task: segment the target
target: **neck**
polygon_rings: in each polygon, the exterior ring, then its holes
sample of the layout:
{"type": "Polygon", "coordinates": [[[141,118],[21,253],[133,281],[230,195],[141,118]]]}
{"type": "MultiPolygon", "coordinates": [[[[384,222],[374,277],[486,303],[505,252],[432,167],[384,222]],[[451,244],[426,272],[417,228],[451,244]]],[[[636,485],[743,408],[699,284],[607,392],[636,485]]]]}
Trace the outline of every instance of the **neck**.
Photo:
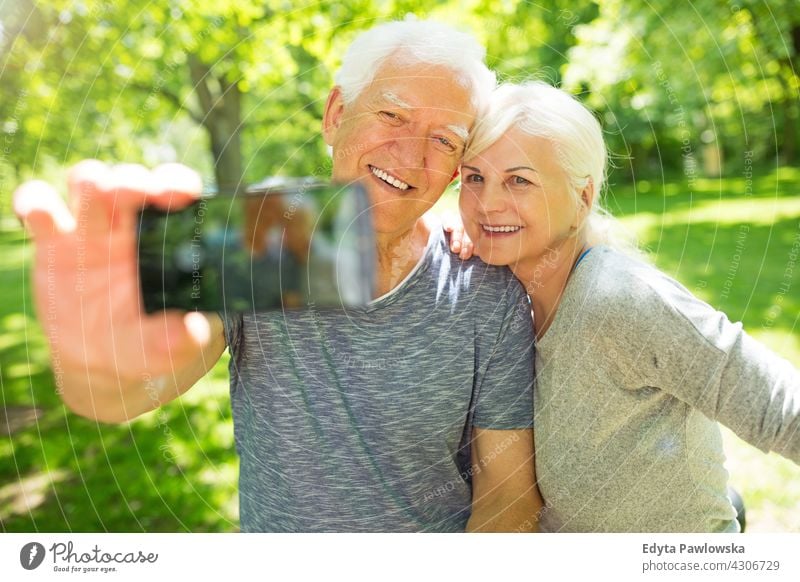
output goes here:
{"type": "Polygon", "coordinates": [[[575,236],[566,239],[554,246],[545,250],[542,254],[523,262],[511,265],[511,269],[515,276],[524,284],[531,299],[534,316],[534,323],[537,339],[542,338],[553,321],[575,263],[586,246],[585,236],[575,236]]]}
{"type": "Polygon", "coordinates": [[[409,273],[419,261],[427,245],[430,233],[429,228],[421,218],[415,222],[413,226],[405,230],[392,233],[377,233],[376,238],[377,262],[377,296],[381,296],[395,288],[409,273]]]}

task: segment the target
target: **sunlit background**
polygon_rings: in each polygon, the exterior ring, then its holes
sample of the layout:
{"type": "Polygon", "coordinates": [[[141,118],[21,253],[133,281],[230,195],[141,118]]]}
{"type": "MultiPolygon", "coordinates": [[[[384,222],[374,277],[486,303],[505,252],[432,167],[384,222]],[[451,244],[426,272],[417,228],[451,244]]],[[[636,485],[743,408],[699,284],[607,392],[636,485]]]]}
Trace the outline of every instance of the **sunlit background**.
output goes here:
{"type": "MultiPolygon", "coordinates": [[[[65,167],[84,157],[154,163],[178,161],[199,169],[209,185],[255,181],[269,175],[322,175],[331,165],[319,133],[323,106],[341,55],[356,33],[376,23],[410,14],[439,19],[474,33],[487,47],[489,64],[506,80],[545,79],[578,95],[601,119],[614,160],[605,202],[636,233],[656,264],[776,351],[800,366],[800,144],[800,7],[796,1],[634,0],[512,2],[499,0],[302,2],[239,0],[47,0],[0,0],[0,451],[0,527],[5,531],[234,531],[238,528],[237,473],[228,395],[227,357],[182,399],[124,426],[101,426],[68,413],[55,392],[45,339],[32,310],[29,275],[32,247],[10,210],[10,194],[20,182],[35,175],[62,186],[65,167]]],[[[727,467],[747,506],[749,531],[800,531],[800,468],[774,455],[764,455],[725,431],[727,467]]],[[[441,204],[454,206],[451,192],[441,204]]]]}

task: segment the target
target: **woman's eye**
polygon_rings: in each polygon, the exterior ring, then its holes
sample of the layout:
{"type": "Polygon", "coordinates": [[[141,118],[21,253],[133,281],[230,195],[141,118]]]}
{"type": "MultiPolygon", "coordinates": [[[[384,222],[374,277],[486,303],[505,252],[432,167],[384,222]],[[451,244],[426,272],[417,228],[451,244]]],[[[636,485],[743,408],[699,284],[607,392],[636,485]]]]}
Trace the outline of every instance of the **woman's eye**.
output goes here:
{"type": "Polygon", "coordinates": [[[531,184],[532,183],[528,180],[520,176],[513,176],[512,181],[513,184],[522,186],[531,184]]]}
{"type": "Polygon", "coordinates": [[[483,182],[483,178],[484,177],[479,174],[469,174],[464,177],[464,181],[468,183],[479,183],[483,182]]]}

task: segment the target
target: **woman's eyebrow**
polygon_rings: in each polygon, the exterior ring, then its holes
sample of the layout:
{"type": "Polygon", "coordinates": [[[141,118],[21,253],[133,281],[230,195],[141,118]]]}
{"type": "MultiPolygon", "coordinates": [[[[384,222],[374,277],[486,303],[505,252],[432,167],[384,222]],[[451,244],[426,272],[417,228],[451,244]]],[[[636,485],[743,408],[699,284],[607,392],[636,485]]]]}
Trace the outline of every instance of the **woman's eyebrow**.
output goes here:
{"type": "Polygon", "coordinates": [[[531,167],[525,166],[517,166],[515,167],[509,168],[504,171],[507,172],[512,172],[520,170],[527,170],[538,173],[539,172],[535,169],[531,167]]]}
{"type": "Polygon", "coordinates": [[[481,171],[479,168],[471,166],[466,165],[462,165],[462,169],[468,169],[473,171],[477,173],[481,173],[481,171]]]}

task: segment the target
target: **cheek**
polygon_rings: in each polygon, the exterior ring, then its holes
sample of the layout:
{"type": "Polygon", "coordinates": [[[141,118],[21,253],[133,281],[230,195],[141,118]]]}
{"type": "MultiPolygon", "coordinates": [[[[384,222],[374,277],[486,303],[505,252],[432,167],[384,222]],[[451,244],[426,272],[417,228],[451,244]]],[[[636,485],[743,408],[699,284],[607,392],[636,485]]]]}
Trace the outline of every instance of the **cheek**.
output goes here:
{"type": "Polygon", "coordinates": [[[473,242],[476,242],[480,236],[480,228],[478,222],[478,215],[477,206],[478,198],[474,195],[462,190],[459,196],[459,209],[466,233],[473,242]]]}
{"type": "Polygon", "coordinates": [[[462,186],[462,189],[459,194],[459,208],[462,218],[465,223],[474,221],[476,217],[475,208],[475,196],[465,191],[462,186]]]}
{"type": "Polygon", "coordinates": [[[443,182],[446,185],[453,181],[458,174],[459,164],[459,159],[454,156],[448,155],[436,149],[432,146],[428,146],[430,147],[426,156],[428,160],[429,167],[430,179],[438,184],[443,182]]]}
{"type": "Polygon", "coordinates": [[[369,124],[355,120],[352,120],[343,124],[338,130],[334,144],[336,148],[335,154],[335,162],[338,158],[340,161],[357,159],[364,153],[373,148],[380,139],[379,132],[375,129],[370,129],[369,124]]]}

